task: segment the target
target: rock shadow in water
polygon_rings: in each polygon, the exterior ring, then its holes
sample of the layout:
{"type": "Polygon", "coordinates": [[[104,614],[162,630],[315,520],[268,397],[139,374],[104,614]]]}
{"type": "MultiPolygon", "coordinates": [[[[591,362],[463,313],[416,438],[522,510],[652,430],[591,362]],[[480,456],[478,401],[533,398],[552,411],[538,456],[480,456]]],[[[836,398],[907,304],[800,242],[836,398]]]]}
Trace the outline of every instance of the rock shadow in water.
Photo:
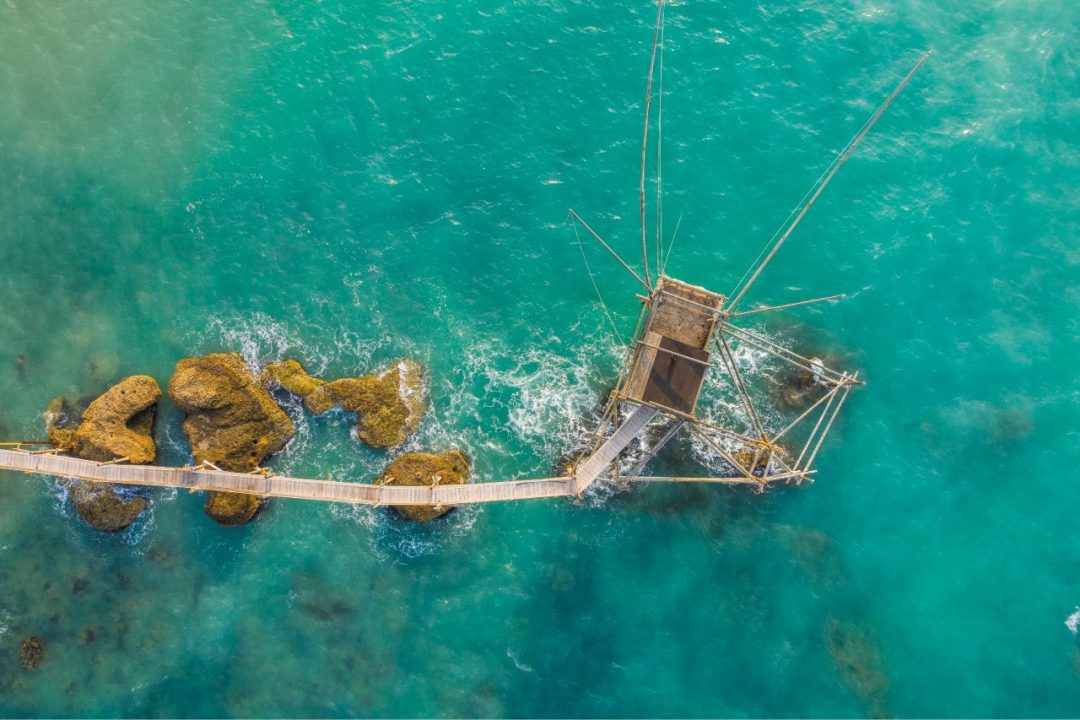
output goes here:
{"type": "Polygon", "coordinates": [[[877,718],[887,717],[887,696],[889,681],[884,671],[880,647],[873,629],[866,624],[850,622],[829,618],[826,623],[826,644],[844,682],[865,704],[868,715],[877,718]]]}

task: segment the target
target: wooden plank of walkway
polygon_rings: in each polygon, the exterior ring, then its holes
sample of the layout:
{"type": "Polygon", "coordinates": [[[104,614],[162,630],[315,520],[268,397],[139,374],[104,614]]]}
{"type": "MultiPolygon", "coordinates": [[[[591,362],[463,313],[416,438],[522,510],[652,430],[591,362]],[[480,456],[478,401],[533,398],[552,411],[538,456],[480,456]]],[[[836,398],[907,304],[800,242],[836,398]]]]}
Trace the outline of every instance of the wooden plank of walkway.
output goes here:
{"type": "Polygon", "coordinates": [[[0,469],[124,485],[185,488],[191,490],[233,492],[268,497],[277,497],[371,505],[457,505],[568,496],[568,477],[450,485],[440,487],[378,485],[218,471],[213,470],[140,465],[106,464],[48,453],[35,454],[21,451],[0,450],[0,469]]]}
{"type": "Polygon", "coordinates": [[[644,428],[658,412],[656,408],[646,405],[639,405],[632,414],[616,431],[596,452],[578,466],[571,485],[571,492],[576,495],[584,491],[618,455],[644,428]]]}

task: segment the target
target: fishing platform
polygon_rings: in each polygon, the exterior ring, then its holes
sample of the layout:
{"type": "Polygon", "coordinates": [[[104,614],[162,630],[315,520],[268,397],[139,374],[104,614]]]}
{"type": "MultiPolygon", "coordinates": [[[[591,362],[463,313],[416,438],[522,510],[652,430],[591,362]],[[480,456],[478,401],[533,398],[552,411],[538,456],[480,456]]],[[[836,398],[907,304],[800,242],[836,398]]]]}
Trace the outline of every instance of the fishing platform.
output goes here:
{"type": "MultiPolygon", "coordinates": [[[[102,463],[61,455],[58,449],[30,449],[43,443],[0,443],[0,469],[109,484],[175,488],[380,506],[446,506],[559,497],[581,497],[595,482],[692,482],[746,485],[759,490],[774,482],[799,483],[813,480],[815,460],[851,389],[862,384],[857,373],[839,372],[735,321],[748,316],[843,298],[837,295],[739,311],[740,302],[856,147],[929,57],[927,51],[835,158],[772,237],[735,288],[725,295],[670,277],[665,272],[660,143],[663,132],[658,132],[657,161],[656,282],[651,278],[646,229],[646,166],[654,69],[659,49],[662,67],[664,0],[659,0],[646,92],[639,186],[642,270],[640,275],[571,208],[575,235],[580,224],[647,290],[633,335],[615,388],[608,396],[600,420],[579,455],[581,460],[559,477],[448,485],[401,486],[277,476],[265,469],[249,473],[226,472],[209,465],[183,468],[126,464],[126,458],[102,463]],[[800,414],[781,428],[769,427],[763,414],[752,397],[762,388],[744,376],[733,348],[737,344],[785,365],[809,379],[812,392],[800,414]],[[684,477],[645,475],[649,463],[684,428],[689,428],[709,453],[716,476],[684,477]],[[710,419],[697,411],[710,371],[720,374],[721,384],[735,397],[738,410],[710,419]]],[[[581,247],[586,268],[609,321],[615,326],[581,247]]]]}
{"type": "Polygon", "coordinates": [[[725,300],[724,296],[666,276],[661,276],[649,304],[649,311],[637,342],[623,393],[626,399],[685,414],[693,415],[710,361],[709,346],[717,327],[725,300]]]}

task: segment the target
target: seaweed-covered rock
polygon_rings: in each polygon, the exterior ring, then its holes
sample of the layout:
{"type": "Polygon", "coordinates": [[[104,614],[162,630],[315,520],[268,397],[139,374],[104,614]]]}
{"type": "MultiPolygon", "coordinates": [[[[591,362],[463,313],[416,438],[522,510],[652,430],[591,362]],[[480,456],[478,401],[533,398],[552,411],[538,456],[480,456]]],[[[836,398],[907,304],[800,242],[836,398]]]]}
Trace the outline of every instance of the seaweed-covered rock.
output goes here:
{"type": "Polygon", "coordinates": [[[811,404],[816,398],[815,388],[819,386],[813,373],[805,369],[792,367],[786,368],[778,384],[773,389],[773,394],[776,400],[781,407],[788,410],[795,410],[803,408],[811,404]]]}
{"type": "Polygon", "coordinates": [[[96,529],[108,532],[118,532],[128,527],[147,506],[147,499],[138,495],[133,495],[112,485],[97,483],[76,481],[71,484],[70,493],[76,511],[83,520],[96,529]]]}
{"type": "MultiPolygon", "coordinates": [[[[156,457],[156,446],[152,434],[157,404],[162,392],[155,380],[147,376],[132,376],[123,379],[80,411],[79,406],[62,398],[56,398],[50,402],[45,414],[48,437],[53,444],[77,457],[102,462],[123,458],[134,464],[152,463],[156,457]]],[[[70,486],[71,497],[76,511],[83,520],[96,529],[116,533],[130,525],[147,506],[147,500],[108,484],[73,481],[70,486]]]]}
{"type": "MultiPolygon", "coordinates": [[[[376,481],[376,485],[425,486],[463,484],[467,481],[470,471],[468,458],[460,450],[452,450],[436,454],[422,453],[406,453],[393,460],[376,481]]],[[[449,513],[453,507],[435,506],[394,506],[395,510],[406,518],[420,522],[428,522],[449,513]]]]}
{"type": "Polygon", "coordinates": [[[134,464],[152,463],[156,456],[156,446],[152,436],[152,431],[156,408],[161,392],[157,382],[149,376],[132,376],[123,379],[91,403],[82,414],[81,422],[74,429],[70,428],[72,408],[62,399],[53,399],[46,412],[49,439],[56,445],[80,458],[102,462],[123,458],[134,464]]]}
{"type": "Polygon", "coordinates": [[[265,369],[264,379],[302,397],[305,405],[311,413],[320,414],[336,407],[358,414],[357,435],[366,444],[380,448],[390,448],[402,443],[419,427],[426,405],[426,389],[423,366],[414,360],[402,359],[393,363],[381,372],[364,376],[327,381],[309,375],[300,363],[292,359],[270,365],[265,369]]]}
{"type": "Polygon", "coordinates": [[[300,396],[303,400],[305,406],[311,413],[320,414],[333,407],[332,398],[326,388],[329,382],[310,375],[300,362],[292,359],[287,359],[281,362],[273,363],[266,366],[263,375],[264,382],[276,384],[291,393],[300,396]]]}
{"type": "Polygon", "coordinates": [[[869,716],[879,718],[888,716],[887,699],[889,680],[883,669],[881,651],[872,629],[865,625],[845,622],[830,618],[827,623],[826,636],[829,651],[845,682],[866,704],[869,716]]]}
{"type": "Polygon", "coordinates": [[[255,496],[241,493],[213,492],[209,496],[204,505],[204,512],[218,523],[227,526],[242,525],[252,520],[262,508],[262,502],[255,496]]]}
{"type": "Polygon", "coordinates": [[[768,473],[769,465],[774,456],[783,459],[788,459],[787,453],[782,449],[765,449],[748,446],[735,451],[732,456],[739,465],[756,477],[765,477],[768,473]]]}
{"type": "MultiPolygon", "coordinates": [[[[169,384],[169,395],[175,405],[187,416],[182,424],[197,462],[209,462],[224,470],[244,472],[257,468],[270,455],[282,449],[295,432],[293,423],[262,386],[258,384],[243,359],[237,353],[218,353],[179,360],[169,384]]],[[[212,493],[203,508],[209,516],[226,525],[240,524],[253,518],[261,502],[252,496],[212,493]]]]}
{"type": "Polygon", "coordinates": [[[40,639],[35,636],[31,636],[23,641],[20,647],[20,662],[25,669],[30,670],[36,669],[42,662],[44,658],[44,647],[40,639]]]}

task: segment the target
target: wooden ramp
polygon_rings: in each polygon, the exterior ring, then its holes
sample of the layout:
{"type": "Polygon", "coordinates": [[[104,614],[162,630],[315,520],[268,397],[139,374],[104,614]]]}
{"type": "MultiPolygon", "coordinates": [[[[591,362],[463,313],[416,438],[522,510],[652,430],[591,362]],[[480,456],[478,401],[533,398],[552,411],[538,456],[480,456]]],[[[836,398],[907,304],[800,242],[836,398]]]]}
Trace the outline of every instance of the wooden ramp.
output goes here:
{"type": "Polygon", "coordinates": [[[0,450],[0,469],[124,485],[185,488],[191,491],[212,491],[233,492],[268,497],[277,497],[372,505],[455,505],[569,496],[568,477],[454,485],[435,487],[379,485],[228,472],[212,470],[136,465],[106,464],[48,453],[35,454],[21,451],[0,450]]]}
{"type": "Polygon", "coordinates": [[[575,495],[582,493],[599,475],[616,458],[659,412],[656,408],[646,405],[639,405],[630,417],[619,426],[615,433],[600,446],[595,453],[578,465],[571,483],[571,492],[575,495]]]}

